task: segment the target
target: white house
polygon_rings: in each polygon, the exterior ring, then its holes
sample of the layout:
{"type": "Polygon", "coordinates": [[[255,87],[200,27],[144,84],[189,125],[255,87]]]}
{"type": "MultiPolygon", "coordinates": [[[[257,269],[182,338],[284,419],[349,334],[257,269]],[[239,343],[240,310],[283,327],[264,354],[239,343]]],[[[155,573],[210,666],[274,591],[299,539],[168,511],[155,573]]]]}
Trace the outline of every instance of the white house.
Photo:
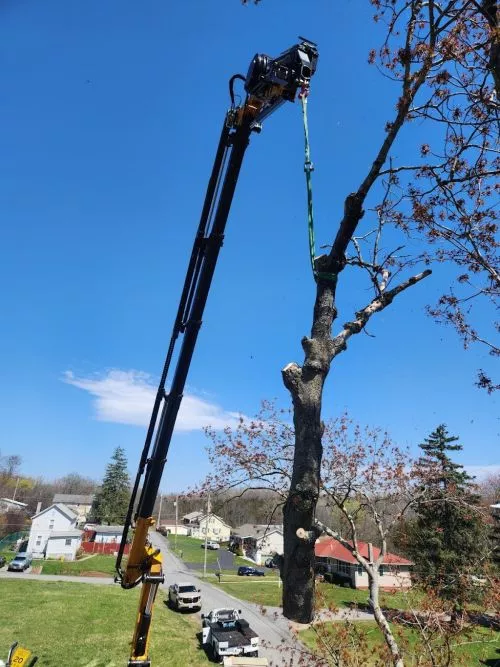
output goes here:
{"type": "MultiPolygon", "coordinates": [[[[333,538],[327,537],[318,540],[315,545],[316,564],[324,566],[326,571],[335,577],[338,582],[346,582],[352,587],[358,589],[369,589],[368,575],[352,554],[350,550],[333,538]]],[[[408,588],[412,586],[411,573],[412,562],[404,558],[388,552],[379,568],[379,579],[380,587],[386,590],[408,588]]],[[[358,549],[360,554],[372,564],[380,555],[380,549],[369,543],[358,542],[358,549]]]]}
{"type": "Polygon", "coordinates": [[[67,529],[69,530],[56,531],[52,531],[48,538],[45,550],[45,558],[64,558],[64,560],[74,560],[77,551],[81,544],[82,531],[77,529],[67,529]]]}
{"type": "Polygon", "coordinates": [[[194,522],[189,524],[191,538],[192,537],[204,539],[206,538],[220,542],[225,542],[229,541],[231,531],[231,527],[220,517],[212,513],[205,515],[198,513],[202,515],[197,517],[194,522]]]}
{"type": "Polygon", "coordinates": [[[117,543],[121,542],[124,526],[123,526],[88,524],[84,527],[87,533],[93,533],[93,535],[90,539],[91,542],[102,543],[117,543]]]}
{"type": "Polygon", "coordinates": [[[67,560],[74,560],[77,551],[81,543],[82,531],[76,529],[77,517],[76,513],[62,503],[56,503],[48,507],[32,517],[32,522],[28,542],[27,551],[32,554],[34,558],[63,557],[67,560]]]}
{"type": "Polygon", "coordinates": [[[283,554],[283,529],[282,525],[255,524],[245,524],[236,529],[232,537],[233,544],[240,546],[244,555],[260,564],[263,558],[276,554],[283,554]]]}
{"type": "Polygon", "coordinates": [[[164,535],[176,535],[188,536],[190,534],[190,530],[189,526],[181,523],[176,524],[170,522],[168,523],[163,523],[157,528],[158,532],[162,533],[164,535]]]}
{"type": "Polygon", "coordinates": [[[28,504],[17,501],[13,499],[5,498],[0,498],[0,512],[17,511],[26,511],[27,505],[28,504]]]}
{"type": "Polygon", "coordinates": [[[55,494],[52,502],[56,504],[61,503],[70,508],[78,517],[77,524],[84,524],[87,520],[94,499],[94,495],[68,494],[55,494]]]}

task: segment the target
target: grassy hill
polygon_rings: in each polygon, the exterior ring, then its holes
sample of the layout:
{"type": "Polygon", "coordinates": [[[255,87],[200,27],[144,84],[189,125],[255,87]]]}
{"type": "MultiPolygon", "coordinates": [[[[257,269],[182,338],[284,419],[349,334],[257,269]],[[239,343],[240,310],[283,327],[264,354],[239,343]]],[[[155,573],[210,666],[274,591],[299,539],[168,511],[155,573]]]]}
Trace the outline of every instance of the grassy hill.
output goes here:
{"type": "MultiPolygon", "coordinates": [[[[125,591],[118,586],[35,581],[31,580],[7,579],[1,581],[2,622],[0,626],[0,658],[6,659],[9,647],[15,641],[32,650],[39,658],[39,664],[45,667],[59,667],[64,664],[73,667],[121,667],[127,662],[136,614],[139,590],[125,591]]],[[[200,666],[210,664],[199,644],[196,635],[200,628],[196,618],[185,614],[178,614],[165,607],[163,594],[159,594],[155,607],[150,654],[154,665],[171,667],[200,666]]]]}

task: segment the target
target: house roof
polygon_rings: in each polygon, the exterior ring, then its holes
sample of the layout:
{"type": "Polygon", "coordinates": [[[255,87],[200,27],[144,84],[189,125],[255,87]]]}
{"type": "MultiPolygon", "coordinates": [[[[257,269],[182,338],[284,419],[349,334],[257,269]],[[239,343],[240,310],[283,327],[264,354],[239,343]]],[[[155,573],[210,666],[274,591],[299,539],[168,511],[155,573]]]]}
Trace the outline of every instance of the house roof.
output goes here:
{"type": "Polygon", "coordinates": [[[283,534],[283,526],[279,524],[270,525],[268,524],[244,524],[235,530],[235,535],[242,537],[251,537],[259,539],[274,532],[278,532],[283,534]]]}
{"type": "Polygon", "coordinates": [[[186,519],[189,521],[193,521],[192,520],[198,517],[202,517],[203,516],[203,512],[199,511],[195,511],[185,515],[181,518],[186,519]]]}
{"type": "Polygon", "coordinates": [[[53,504],[42,510],[37,514],[31,517],[33,519],[42,515],[53,508],[57,508],[59,511],[70,519],[77,519],[77,514],[63,503],[53,503],[53,504]]]}
{"type": "Polygon", "coordinates": [[[207,515],[208,514],[203,514],[200,518],[200,522],[204,520],[208,517],[213,517],[222,523],[230,528],[232,527],[219,516],[211,512],[207,515]]]}
{"type": "Polygon", "coordinates": [[[24,508],[27,507],[27,504],[22,502],[7,498],[0,498],[0,502],[4,502],[15,506],[20,508],[24,508]]]}
{"type": "Polygon", "coordinates": [[[65,537],[81,537],[82,533],[82,531],[81,530],[73,529],[67,529],[69,530],[55,531],[51,531],[51,532],[48,539],[58,538],[65,537]]]}
{"type": "Polygon", "coordinates": [[[89,530],[95,531],[97,534],[112,533],[122,534],[125,526],[107,525],[93,525],[89,526],[89,530]]]}
{"type": "Polygon", "coordinates": [[[53,499],[53,503],[81,504],[84,505],[91,505],[95,495],[66,494],[55,494],[53,499]]]}
{"type": "MultiPolygon", "coordinates": [[[[318,540],[315,545],[315,556],[322,557],[334,558],[341,561],[351,563],[357,563],[356,559],[349,550],[336,539],[329,537],[329,538],[318,540]]],[[[391,553],[387,553],[382,564],[393,565],[411,565],[412,562],[404,558],[391,553]]],[[[368,544],[363,542],[358,542],[358,548],[359,552],[364,558],[368,559],[368,544]]],[[[376,560],[380,554],[380,549],[373,545],[373,556],[376,560]]]]}

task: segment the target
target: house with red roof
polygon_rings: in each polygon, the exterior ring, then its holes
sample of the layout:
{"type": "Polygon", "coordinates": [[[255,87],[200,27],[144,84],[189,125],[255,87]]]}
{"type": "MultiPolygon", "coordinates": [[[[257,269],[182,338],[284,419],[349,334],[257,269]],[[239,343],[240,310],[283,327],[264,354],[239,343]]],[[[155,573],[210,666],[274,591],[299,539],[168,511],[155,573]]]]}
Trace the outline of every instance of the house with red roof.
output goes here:
{"type": "MultiPolygon", "coordinates": [[[[349,584],[352,588],[361,589],[368,589],[369,585],[367,574],[347,547],[343,546],[339,541],[331,537],[319,538],[315,545],[316,564],[323,566],[324,573],[331,573],[332,579],[349,584]]],[[[412,562],[406,559],[391,553],[387,553],[379,571],[381,588],[389,590],[411,587],[411,570],[412,562]]],[[[370,562],[374,562],[380,554],[380,549],[370,543],[358,542],[359,553],[370,562]]]]}

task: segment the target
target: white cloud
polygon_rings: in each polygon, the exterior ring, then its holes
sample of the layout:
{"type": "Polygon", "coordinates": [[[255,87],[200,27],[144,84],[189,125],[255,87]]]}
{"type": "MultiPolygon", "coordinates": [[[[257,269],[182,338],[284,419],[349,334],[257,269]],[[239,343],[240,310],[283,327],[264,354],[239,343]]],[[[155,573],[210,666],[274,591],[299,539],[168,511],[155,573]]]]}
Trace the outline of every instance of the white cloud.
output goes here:
{"type": "Polygon", "coordinates": [[[464,465],[464,467],[469,474],[476,477],[478,480],[482,480],[490,475],[500,473],[500,464],[493,464],[489,465],[464,465]]]}
{"type": "MultiPolygon", "coordinates": [[[[114,369],[104,374],[87,377],[77,377],[70,371],[64,372],[64,382],[88,392],[92,396],[97,419],[102,421],[141,426],[148,425],[157,389],[153,383],[150,375],[139,371],[125,371],[114,369]]],[[[199,430],[208,425],[219,431],[227,426],[236,426],[240,417],[239,413],[226,411],[220,406],[188,393],[184,393],[176,424],[176,431],[190,431],[199,430]]]]}

